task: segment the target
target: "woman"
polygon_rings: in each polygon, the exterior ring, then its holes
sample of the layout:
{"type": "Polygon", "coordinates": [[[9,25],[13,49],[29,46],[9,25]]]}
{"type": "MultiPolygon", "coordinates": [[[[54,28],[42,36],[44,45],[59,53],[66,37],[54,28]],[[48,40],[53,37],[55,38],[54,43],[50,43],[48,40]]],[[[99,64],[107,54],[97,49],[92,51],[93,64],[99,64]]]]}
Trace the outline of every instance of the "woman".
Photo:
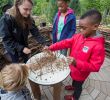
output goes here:
{"type": "Polygon", "coordinates": [[[19,57],[22,57],[25,63],[28,59],[28,55],[31,53],[31,49],[28,48],[28,36],[30,32],[35,38],[38,42],[43,44],[45,42],[43,38],[40,35],[36,26],[35,25],[35,24],[32,18],[31,17],[31,12],[33,4],[32,0],[15,0],[14,6],[5,13],[0,20],[0,33],[2,37],[3,41],[3,44],[5,49],[11,57],[13,63],[15,63],[19,62],[19,57]]]}
{"type": "MultiPolygon", "coordinates": [[[[19,56],[23,58],[23,59],[25,63],[28,59],[28,55],[31,53],[31,49],[28,48],[28,37],[29,33],[31,33],[39,43],[45,43],[44,39],[41,37],[36,26],[35,25],[35,24],[32,18],[31,17],[31,12],[33,4],[32,0],[15,0],[15,2],[12,8],[8,10],[7,11],[2,17],[0,20],[0,35],[2,36],[3,42],[4,47],[8,53],[11,57],[13,63],[18,63],[19,61],[19,56]]],[[[33,84],[35,84],[37,88],[36,92],[39,93],[40,93],[40,89],[38,84],[37,86],[36,84],[32,82],[30,80],[31,86],[32,88],[33,86],[33,84]]],[[[33,92],[33,87],[32,90],[33,92]]]]}

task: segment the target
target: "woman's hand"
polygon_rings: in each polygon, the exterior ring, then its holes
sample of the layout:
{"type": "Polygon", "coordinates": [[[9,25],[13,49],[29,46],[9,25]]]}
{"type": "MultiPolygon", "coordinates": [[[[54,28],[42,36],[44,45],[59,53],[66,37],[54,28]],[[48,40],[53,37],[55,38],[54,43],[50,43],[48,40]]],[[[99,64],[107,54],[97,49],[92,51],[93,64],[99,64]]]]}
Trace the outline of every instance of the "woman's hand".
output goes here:
{"type": "Polygon", "coordinates": [[[74,57],[72,57],[68,56],[67,59],[67,61],[69,65],[72,64],[75,66],[76,66],[76,59],[75,61],[74,57]]]}
{"type": "Polygon", "coordinates": [[[23,53],[28,54],[32,53],[30,52],[32,51],[28,48],[26,46],[23,50],[23,53]]]}

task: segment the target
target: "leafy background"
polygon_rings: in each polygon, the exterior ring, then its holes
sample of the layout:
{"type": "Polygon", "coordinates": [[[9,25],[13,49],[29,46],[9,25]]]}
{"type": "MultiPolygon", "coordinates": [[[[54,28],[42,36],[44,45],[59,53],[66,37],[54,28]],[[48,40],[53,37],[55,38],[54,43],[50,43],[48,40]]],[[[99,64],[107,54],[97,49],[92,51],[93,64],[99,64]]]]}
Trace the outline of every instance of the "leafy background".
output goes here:
{"type": "MultiPolygon", "coordinates": [[[[71,2],[69,4],[70,7],[73,8],[77,17],[78,19],[79,17],[77,16],[81,16],[81,14],[82,14],[89,9],[94,8],[98,9],[102,14],[103,16],[103,23],[105,24],[109,24],[110,22],[110,0],[71,0],[71,2]]],[[[54,18],[56,11],[57,13],[57,9],[56,0],[32,0],[34,1],[33,14],[33,15],[40,16],[41,20],[42,20],[52,23],[53,19],[53,16],[54,18]]],[[[0,15],[1,17],[3,13],[2,12],[2,8],[5,4],[9,3],[13,3],[13,0],[0,0],[0,15]]]]}

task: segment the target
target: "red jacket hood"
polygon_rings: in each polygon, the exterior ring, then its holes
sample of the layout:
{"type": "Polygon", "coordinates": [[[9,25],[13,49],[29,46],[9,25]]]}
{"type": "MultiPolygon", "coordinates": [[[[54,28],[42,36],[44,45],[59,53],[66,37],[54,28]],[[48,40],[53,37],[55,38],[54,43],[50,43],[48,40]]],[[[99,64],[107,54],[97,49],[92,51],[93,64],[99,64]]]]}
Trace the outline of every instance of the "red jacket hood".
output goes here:
{"type": "Polygon", "coordinates": [[[97,41],[101,43],[104,43],[105,41],[104,37],[101,35],[99,36],[91,37],[85,38],[86,40],[91,41],[97,41]]]}

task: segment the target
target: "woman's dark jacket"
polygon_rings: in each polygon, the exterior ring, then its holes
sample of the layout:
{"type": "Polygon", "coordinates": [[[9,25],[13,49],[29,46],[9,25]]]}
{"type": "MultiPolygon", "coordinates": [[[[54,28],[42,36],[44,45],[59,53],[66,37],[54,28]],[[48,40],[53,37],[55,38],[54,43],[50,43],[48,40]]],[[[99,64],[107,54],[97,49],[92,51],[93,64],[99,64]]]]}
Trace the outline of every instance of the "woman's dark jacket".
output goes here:
{"type": "Polygon", "coordinates": [[[18,26],[15,20],[11,15],[5,14],[5,16],[4,14],[0,20],[0,36],[2,37],[4,46],[7,51],[13,54],[16,52],[22,52],[24,48],[24,47],[28,47],[28,36],[30,32],[36,39],[39,43],[43,44],[45,41],[44,42],[44,38],[41,37],[37,28],[35,25],[34,21],[33,20],[32,27],[29,29],[23,29],[22,27],[18,26]]]}

